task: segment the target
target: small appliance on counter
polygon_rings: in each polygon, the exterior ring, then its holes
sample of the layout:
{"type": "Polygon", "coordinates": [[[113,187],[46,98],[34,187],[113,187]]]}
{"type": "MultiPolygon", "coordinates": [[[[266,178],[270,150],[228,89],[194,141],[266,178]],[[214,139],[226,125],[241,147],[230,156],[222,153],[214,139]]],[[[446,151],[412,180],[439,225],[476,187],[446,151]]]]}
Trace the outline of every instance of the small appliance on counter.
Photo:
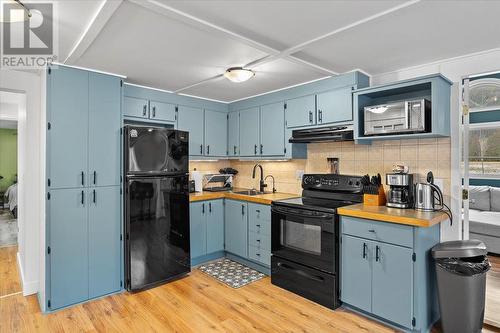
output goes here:
{"type": "Polygon", "coordinates": [[[205,174],[203,177],[203,191],[216,192],[228,191],[232,190],[232,182],[233,174],[205,174]]]}
{"type": "Polygon", "coordinates": [[[420,183],[416,184],[415,193],[415,208],[418,210],[431,211],[435,211],[442,210],[444,206],[443,194],[441,190],[438,186],[434,184],[434,178],[432,172],[427,173],[427,183],[420,183]]]}
{"type": "Polygon", "coordinates": [[[399,134],[400,133],[418,133],[431,131],[431,102],[426,99],[419,99],[417,100],[411,100],[394,102],[390,103],[364,107],[364,136],[399,134]]]}
{"type": "Polygon", "coordinates": [[[389,185],[390,187],[387,193],[387,200],[386,207],[403,208],[413,208],[414,198],[413,200],[414,185],[413,180],[415,175],[406,173],[390,173],[386,175],[386,185],[389,185]]]}

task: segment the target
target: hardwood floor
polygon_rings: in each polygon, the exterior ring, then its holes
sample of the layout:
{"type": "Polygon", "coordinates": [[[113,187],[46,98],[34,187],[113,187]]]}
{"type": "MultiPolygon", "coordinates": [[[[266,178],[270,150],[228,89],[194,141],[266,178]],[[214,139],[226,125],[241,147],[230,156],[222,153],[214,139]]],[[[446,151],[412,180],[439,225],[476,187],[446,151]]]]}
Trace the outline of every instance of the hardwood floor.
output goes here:
{"type": "MultiPolygon", "coordinates": [[[[205,332],[351,332],[395,332],[395,330],[356,314],[342,309],[332,311],[272,285],[269,277],[238,289],[231,289],[195,269],[190,276],[156,288],[134,294],[126,293],[110,296],[47,315],[41,314],[36,296],[23,297],[22,293],[0,298],[0,333],[23,332],[205,332]]],[[[20,290],[16,274],[15,248],[0,248],[1,280],[2,286],[6,280],[10,290],[20,290]]],[[[483,332],[494,332],[486,328],[483,332]]]]}
{"type": "Polygon", "coordinates": [[[16,260],[17,260],[16,253],[17,255],[17,246],[11,246],[7,247],[0,247],[0,297],[15,293],[22,291],[16,260]]]}

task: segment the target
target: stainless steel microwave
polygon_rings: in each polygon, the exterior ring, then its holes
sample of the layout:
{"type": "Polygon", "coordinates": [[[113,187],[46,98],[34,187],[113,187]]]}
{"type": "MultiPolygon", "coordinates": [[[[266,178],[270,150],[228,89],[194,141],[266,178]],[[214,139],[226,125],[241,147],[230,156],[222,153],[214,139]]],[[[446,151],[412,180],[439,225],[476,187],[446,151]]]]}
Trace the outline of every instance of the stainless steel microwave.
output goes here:
{"type": "Polygon", "coordinates": [[[404,133],[410,133],[431,132],[431,101],[424,99],[410,100],[364,107],[364,132],[365,136],[386,135],[404,133]]]}

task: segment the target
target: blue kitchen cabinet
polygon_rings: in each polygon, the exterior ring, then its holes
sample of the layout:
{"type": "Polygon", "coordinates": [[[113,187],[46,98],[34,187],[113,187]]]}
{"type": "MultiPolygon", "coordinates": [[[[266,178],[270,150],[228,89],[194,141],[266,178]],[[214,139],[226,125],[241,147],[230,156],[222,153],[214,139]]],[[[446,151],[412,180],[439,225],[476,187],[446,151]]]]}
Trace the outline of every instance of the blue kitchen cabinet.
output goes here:
{"type": "Polygon", "coordinates": [[[261,106],[260,111],[260,154],[264,156],[281,156],[285,154],[285,118],[284,103],[282,102],[275,103],[261,106]]]}
{"type": "Polygon", "coordinates": [[[248,253],[249,259],[255,261],[264,266],[270,267],[271,251],[271,206],[253,203],[248,203],[248,253]]]}
{"type": "Polygon", "coordinates": [[[243,258],[248,258],[248,206],[246,202],[244,202],[226,199],[225,204],[225,250],[230,253],[243,258]]]}
{"type": "Polygon", "coordinates": [[[214,200],[208,202],[208,210],[206,220],[206,250],[207,254],[216,253],[214,252],[224,251],[224,209],[223,200],[214,200]]]}
{"type": "Polygon", "coordinates": [[[47,202],[47,215],[48,219],[47,226],[47,263],[49,268],[47,272],[47,297],[50,304],[49,309],[56,309],[80,302],[89,298],[89,267],[88,254],[89,250],[87,208],[88,204],[87,191],[83,189],[58,189],[50,191],[48,195],[50,199],[47,202]]]}
{"type": "Polygon", "coordinates": [[[123,115],[128,117],[143,118],[149,118],[149,101],[145,99],[138,98],[132,97],[124,97],[123,115]]]}
{"type": "Polygon", "coordinates": [[[341,122],[352,121],[353,117],[352,102],[352,86],[342,88],[317,94],[316,96],[317,104],[317,124],[320,125],[341,122]]]}
{"type": "Polygon", "coordinates": [[[206,217],[207,203],[205,202],[191,202],[190,205],[190,237],[191,259],[199,257],[206,255],[207,251],[207,239],[206,235],[207,229],[206,217]]]}
{"type": "Polygon", "coordinates": [[[184,106],[178,106],[178,119],[177,128],[180,130],[189,131],[189,156],[204,156],[204,114],[202,109],[184,106]]]}
{"type": "Polygon", "coordinates": [[[260,149],[259,130],[260,126],[259,115],[259,107],[256,107],[240,111],[240,127],[240,156],[246,156],[246,157],[259,155],[260,149]]]}
{"type": "Polygon", "coordinates": [[[87,174],[88,144],[89,73],[82,70],[65,67],[61,67],[57,69],[50,69],[47,79],[47,177],[51,188],[62,188],[83,187],[88,184],[87,174]]]}
{"type": "Polygon", "coordinates": [[[108,186],[120,184],[120,171],[121,162],[120,145],[121,141],[120,128],[121,121],[120,117],[121,99],[121,79],[117,77],[91,72],[89,75],[89,112],[88,141],[89,147],[88,183],[93,186],[108,186]]]}
{"type": "Polygon", "coordinates": [[[230,112],[228,115],[228,156],[240,156],[240,131],[239,116],[239,112],[237,111],[235,112],[230,112]]]}
{"type": "Polygon", "coordinates": [[[343,301],[365,311],[371,311],[372,276],[371,275],[372,268],[373,242],[363,239],[346,235],[342,235],[341,275],[342,297],[343,301]]]}
{"type": "Polygon", "coordinates": [[[120,186],[109,186],[105,187],[98,187],[88,190],[88,241],[89,239],[88,254],[89,298],[93,298],[116,292],[120,290],[121,272],[121,242],[120,238],[121,234],[121,203],[120,186]]]}
{"type": "Polygon", "coordinates": [[[435,284],[435,272],[430,256],[430,249],[440,241],[439,224],[431,227],[415,227],[411,226],[372,220],[341,216],[341,299],[347,307],[352,307],[364,311],[366,315],[371,315],[408,330],[419,332],[428,332],[439,317],[435,284]]]}
{"type": "Polygon", "coordinates": [[[375,243],[373,267],[372,313],[376,315],[406,327],[410,327],[412,322],[413,296],[413,265],[412,256],[413,250],[405,247],[378,242],[375,243]]]}
{"type": "Polygon", "coordinates": [[[171,122],[175,122],[176,118],[176,105],[174,104],[160,102],[151,100],[149,105],[150,113],[150,119],[171,122]]]}
{"type": "Polygon", "coordinates": [[[227,132],[228,118],[227,113],[220,112],[208,110],[205,110],[205,122],[204,126],[205,132],[205,156],[227,156],[227,132]]]}
{"type": "Polygon", "coordinates": [[[286,123],[288,128],[295,127],[307,126],[316,124],[316,102],[315,95],[309,95],[305,96],[287,100],[286,103],[286,123]]]}

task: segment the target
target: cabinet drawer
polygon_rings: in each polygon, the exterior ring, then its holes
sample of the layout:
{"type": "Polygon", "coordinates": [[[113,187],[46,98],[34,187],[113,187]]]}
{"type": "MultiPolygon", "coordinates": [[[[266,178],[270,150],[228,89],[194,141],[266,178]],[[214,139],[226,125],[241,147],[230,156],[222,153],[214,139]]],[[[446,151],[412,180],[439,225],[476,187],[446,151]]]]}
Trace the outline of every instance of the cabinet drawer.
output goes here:
{"type": "Polygon", "coordinates": [[[267,266],[270,266],[270,262],[271,254],[270,252],[263,249],[259,249],[259,248],[253,246],[249,246],[249,258],[253,260],[257,261],[267,266]]]}
{"type": "Polygon", "coordinates": [[[413,227],[371,220],[341,216],[342,226],[342,233],[354,236],[395,244],[412,248],[413,246],[413,227]]]}
{"type": "Polygon", "coordinates": [[[264,234],[270,236],[271,236],[271,221],[269,220],[263,220],[249,219],[249,230],[254,232],[258,234],[264,234]]]}
{"type": "Polygon", "coordinates": [[[249,245],[262,249],[269,251],[271,250],[271,239],[270,235],[265,234],[261,234],[251,231],[249,233],[249,245]]]}
{"type": "Polygon", "coordinates": [[[253,220],[264,220],[271,221],[271,207],[267,205],[256,204],[254,203],[250,203],[248,204],[249,212],[249,218],[253,220]]]}

